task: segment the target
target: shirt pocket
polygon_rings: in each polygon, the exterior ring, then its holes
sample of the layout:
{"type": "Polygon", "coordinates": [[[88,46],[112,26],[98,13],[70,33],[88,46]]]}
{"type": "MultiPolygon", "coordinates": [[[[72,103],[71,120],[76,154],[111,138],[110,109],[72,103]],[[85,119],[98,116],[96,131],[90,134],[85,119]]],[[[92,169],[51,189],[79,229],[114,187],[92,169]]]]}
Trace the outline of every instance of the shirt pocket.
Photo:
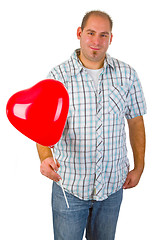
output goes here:
{"type": "Polygon", "coordinates": [[[110,86],[109,89],[109,113],[112,114],[118,114],[118,115],[123,113],[125,108],[126,97],[127,91],[125,86],[115,85],[114,86],[110,86]]]}

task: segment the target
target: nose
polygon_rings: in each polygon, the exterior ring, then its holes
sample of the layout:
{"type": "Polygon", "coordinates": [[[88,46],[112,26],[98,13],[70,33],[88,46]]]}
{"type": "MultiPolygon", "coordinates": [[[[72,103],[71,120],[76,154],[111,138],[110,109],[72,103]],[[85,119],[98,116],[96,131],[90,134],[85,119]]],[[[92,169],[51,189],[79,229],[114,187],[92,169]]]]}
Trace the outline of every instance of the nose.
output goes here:
{"type": "Polygon", "coordinates": [[[93,42],[95,46],[99,46],[100,44],[100,37],[98,36],[94,36],[93,42]]]}

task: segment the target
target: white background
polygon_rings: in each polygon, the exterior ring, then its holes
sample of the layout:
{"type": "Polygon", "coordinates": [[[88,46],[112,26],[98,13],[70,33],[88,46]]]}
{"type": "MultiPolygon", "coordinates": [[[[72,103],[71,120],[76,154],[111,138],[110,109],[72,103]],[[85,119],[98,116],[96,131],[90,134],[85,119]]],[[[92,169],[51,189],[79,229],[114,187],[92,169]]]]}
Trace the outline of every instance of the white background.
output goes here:
{"type": "MultiPolygon", "coordinates": [[[[51,68],[69,58],[75,48],[79,48],[79,42],[76,37],[76,31],[81,22],[81,20],[86,11],[97,9],[103,10],[109,13],[114,21],[113,31],[114,39],[108,51],[110,55],[128,63],[136,69],[141,80],[147,103],[148,113],[144,118],[146,127],[147,142],[146,153],[146,165],[144,173],[138,186],[131,190],[124,191],[124,198],[117,227],[116,240],[126,240],[159,239],[159,225],[158,218],[160,213],[159,202],[160,202],[159,187],[160,182],[159,177],[160,160],[159,153],[160,148],[159,137],[160,133],[159,116],[159,80],[159,58],[160,52],[159,45],[160,41],[159,30],[159,23],[160,21],[158,0],[147,1],[136,0],[132,1],[124,0],[100,0],[96,1],[90,0],[73,1],[35,0],[29,0],[25,1],[19,0],[6,0],[0,3],[0,32],[1,36],[0,41],[0,135],[0,220],[1,224],[0,239],[7,240],[13,239],[20,240],[29,240],[41,239],[49,240],[54,239],[52,227],[51,200],[51,181],[40,174],[39,168],[40,164],[34,142],[30,140],[17,131],[8,121],[5,113],[6,103],[10,96],[16,92],[32,86],[36,83],[45,78],[51,68]]],[[[129,154],[131,166],[133,166],[132,154],[129,147],[129,154]]]]}

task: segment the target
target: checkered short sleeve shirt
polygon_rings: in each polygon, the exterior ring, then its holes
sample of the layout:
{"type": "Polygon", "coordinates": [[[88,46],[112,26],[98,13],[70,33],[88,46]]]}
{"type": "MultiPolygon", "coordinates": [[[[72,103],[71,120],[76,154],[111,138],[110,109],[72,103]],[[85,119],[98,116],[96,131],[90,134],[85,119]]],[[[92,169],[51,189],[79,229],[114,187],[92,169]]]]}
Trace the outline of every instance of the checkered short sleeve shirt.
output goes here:
{"type": "Polygon", "coordinates": [[[76,50],[72,55],[69,60],[59,65],[51,70],[48,77],[62,82],[68,91],[70,104],[69,111],[65,127],[61,138],[54,148],[56,158],[60,163],[61,167],[59,173],[63,180],[63,185],[66,191],[84,200],[103,200],[120,189],[124,183],[129,170],[129,162],[127,156],[125,124],[125,118],[129,119],[146,114],[146,105],[141,85],[139,79],[135,70],[128,65],[116,59],[112,58],[107,53],[102,71],[99,76],[98,81],[98,90],[96,91],[92,77],[89,75],[77,56],[80,50],[76,50]]]}

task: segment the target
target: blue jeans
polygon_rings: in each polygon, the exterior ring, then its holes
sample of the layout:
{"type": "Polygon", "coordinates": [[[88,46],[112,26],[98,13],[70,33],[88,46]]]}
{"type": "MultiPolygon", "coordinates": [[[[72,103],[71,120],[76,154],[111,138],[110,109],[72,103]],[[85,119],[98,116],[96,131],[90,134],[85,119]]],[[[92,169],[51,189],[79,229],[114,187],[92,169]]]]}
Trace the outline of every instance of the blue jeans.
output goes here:
{"type": "Polygon", "coordinates": [[[121,189],[115,193],[111,195],[108,199],[101,201],[94,201],[90,200],[88,201],[82,200],[66,192],[66,194],[69,204],[70,208],[67,208],[63,193],[61,188],[53,181],[52,198],[53,225],[54,231],[54,240],[83,240],[84,231],[86,228],[86,238],[89,240],[114,240],[115,236],[116,227],[123,195],[123,189],[121,189]]]}

